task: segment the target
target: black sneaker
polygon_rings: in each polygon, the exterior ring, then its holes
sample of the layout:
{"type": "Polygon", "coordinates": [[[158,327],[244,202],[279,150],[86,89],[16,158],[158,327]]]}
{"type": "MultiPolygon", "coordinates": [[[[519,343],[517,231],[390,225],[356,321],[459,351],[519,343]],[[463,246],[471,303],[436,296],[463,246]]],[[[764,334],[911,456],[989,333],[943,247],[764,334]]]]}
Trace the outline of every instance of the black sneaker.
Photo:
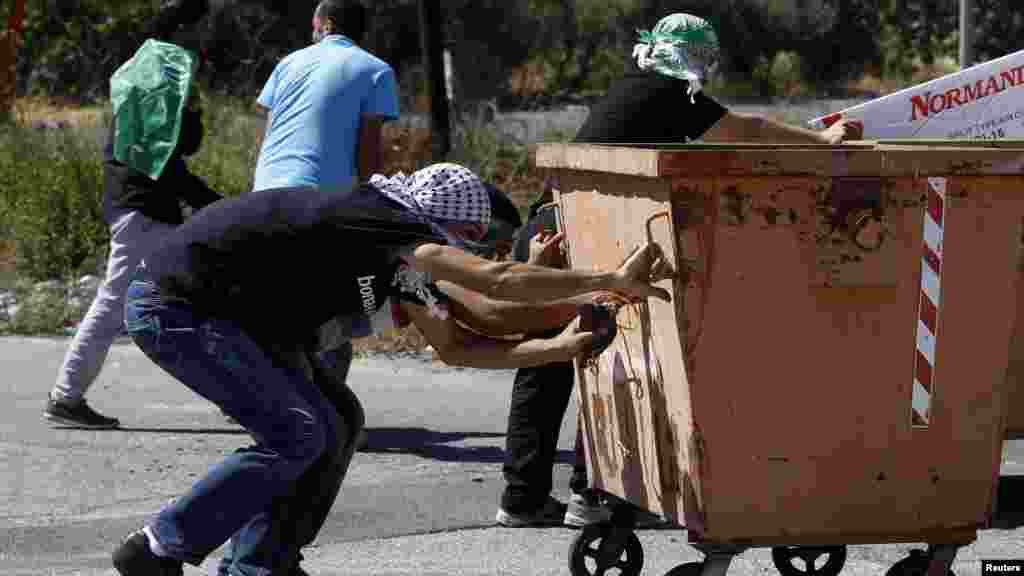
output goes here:
{"type": "Polygon", "coordinates": [[[300,550],[297,556],[294,566],[287,576],[310,576],[310,574],[303,569],[300,564],[304,558],[300,550]]]}
{"type": "Polygon", "coordinates": [[[67,426],[96,429],[109,429],[119,427],[120,423],[118,419],[104,416],[96,412],[88,405],[84,399],[76,403],[56,400],[49,398],[44,409],[43,415],[46,420],[67,426]]]}
{"type": "Polygon", "coordinates": [[[148,539],[144,532],[140,531],[134,533],[113,552],[112,557],[113,565],[121,576],[184,576],[183,563],[174,559],[159,557],[150,550],[148,539]]]}

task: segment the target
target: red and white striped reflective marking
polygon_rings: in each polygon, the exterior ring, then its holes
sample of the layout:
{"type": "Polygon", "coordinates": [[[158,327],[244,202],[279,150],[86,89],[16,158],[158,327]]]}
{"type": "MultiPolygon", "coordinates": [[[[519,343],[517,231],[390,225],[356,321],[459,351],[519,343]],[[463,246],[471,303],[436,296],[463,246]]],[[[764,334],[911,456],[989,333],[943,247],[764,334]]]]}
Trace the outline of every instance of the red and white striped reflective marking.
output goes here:
{"type": "Polygon", "coordinates": [[[935,357],[939,315],[941,308],[941,284],[943,253],[943,233],[946,216],[946,201],[947,183],[945,178],[928,178],[927,195],[927,207],[924,213],[923,226],[924,250],[921,267],[921,279],[912,401],[912,427],[928,427],[931,417],[930,411],[935,388],[935,357]]]}

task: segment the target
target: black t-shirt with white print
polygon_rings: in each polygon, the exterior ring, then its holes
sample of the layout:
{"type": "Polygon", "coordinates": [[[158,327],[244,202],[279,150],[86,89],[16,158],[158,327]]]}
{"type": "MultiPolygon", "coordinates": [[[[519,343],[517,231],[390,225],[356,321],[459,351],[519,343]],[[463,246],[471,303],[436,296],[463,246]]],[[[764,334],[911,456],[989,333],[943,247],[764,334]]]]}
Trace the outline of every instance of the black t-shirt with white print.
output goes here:
{"type": "Polygon", "coordinates": [[[159,285],[166,298],[188,301],[201,314],[235,320],[254,337],[262,336],[281,341],[306,338],[329,319],[349,316],[354,326],[365,326],[387,301],[409,300],[436,309],[444,309],[444,296],[423,276],[404,264],[401,255],[422,242],[445,243],[427,224],[368,184],[345,191],[326,192],[310,188],[287,188],[259,191],[220,201],[205,208],[167,237],[159,248],[144,260],[144,275],[159,285]]]}

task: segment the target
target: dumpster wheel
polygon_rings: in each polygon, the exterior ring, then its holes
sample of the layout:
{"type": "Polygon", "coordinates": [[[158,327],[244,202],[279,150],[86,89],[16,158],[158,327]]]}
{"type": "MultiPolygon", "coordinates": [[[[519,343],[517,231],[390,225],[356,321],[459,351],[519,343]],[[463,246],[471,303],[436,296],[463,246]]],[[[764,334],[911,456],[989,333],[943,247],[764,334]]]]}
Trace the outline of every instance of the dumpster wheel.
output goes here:
{"type": "MultiPolygon", "coordinates": [[[[909,550],[908,556],[897,562],[886,572],[886,576],[926,576],[932,559],[932,555],[925,551],[919,549],[909,550]]],[[[947,571],[948,576],[955,576],[955,573],[949,568],[947,571]]]]}
{"type": "Polygon", "coordinates": [[[846,546],[830,546],[820,547],[798,546],[779,546],[772,548],[772,558],[775,566],[783,576],[838,576],[845,564],[847,553],[846,546]],[[820,558],[824,556],[828,557],[823,564],[819,563],[820,558]],[[800,565],[793,563],[797,558],[801,561],[800,565]]]}
{"type": "Polygon", "coordinates": [[[642,545],[632,529],[606,523],[585,526],[574,539],[570,548],[569,568],[572,576],[603,576],[610,570],[619,576],[639,576],[644,562],[642,545]]]}

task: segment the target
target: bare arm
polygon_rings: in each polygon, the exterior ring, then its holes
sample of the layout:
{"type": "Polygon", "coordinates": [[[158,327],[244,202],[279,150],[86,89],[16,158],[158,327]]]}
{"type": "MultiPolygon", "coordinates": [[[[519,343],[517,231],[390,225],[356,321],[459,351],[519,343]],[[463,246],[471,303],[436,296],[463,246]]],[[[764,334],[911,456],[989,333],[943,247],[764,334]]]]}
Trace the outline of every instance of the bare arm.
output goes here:
{"type": "Polygon", "coordinates": [[[555,338],[514,341],[500,340],[474,334],[462,328],[450,317],[446,320],[439,320],[431,316],[425,308],[408,302],[401,302],[403,311],[424,335],[444,363],[450,365],[486,369],[506,369],[538,366],[570,360],[582,352],[593,337],[590,332],[576,332],[572,326],[555,338]]]}
{"type": "Polygon", "coordinates": [[[378,116],[361,116],[357,146],[358,174],[359,181],[366,181],[373,175],[381,172],[383,163],[382,144],[382,131],[383,119],[378,116]]]}
{"type": "Polygon", "coordinates": [[[656,244],[647,244],[633,253],[616,272],[602,272],[563,270],[513,262],[495,262],[472,255],[457,248],[435,244],[421,244],[413,250],[409,263],[417,270],[429,274],[434,281],[447,281],[497,300],[508,300],[524,302],[551,301],[596,291],[617,291],[636,298],[657,297],[669,302],[670,296],[666,290],[652,285],[655,281],[671,276],[671,271],[656,244]]]}
{"type": "Polygon", "coordinates": [[[705,133],[701,139],[706,142],[758,142],[792,144],[836,144],[843,141],[861,138],[862,130],[857,123],[850,122],[840,122],[821,132],[802,128],[773,120],[760,115],[727,112],[724,116],[705,133]]]}
{"type": "Polygon", "coordinates": [[[260,135],[256,143],[257,155],[262,148],[262,145],[266,138],[269,127],[268,115],[269,113],[268,109],[257,103],[254,107],[256,114],[260,119],[259,124],[257,128],[256,133],[260,135]]]}
{"type": "Polygon", "coordinates": [[[491,299],[483,295],[449,282],[442,281],[437,283],[438,288],[449,297],[449,305],[456,318],[465,323],[473,330],[494,336],[541,333],[563,327],[576,317],[578,305],[593,302],[594,296],[587,294],[551,302],[533,304],[491,299]]]}

